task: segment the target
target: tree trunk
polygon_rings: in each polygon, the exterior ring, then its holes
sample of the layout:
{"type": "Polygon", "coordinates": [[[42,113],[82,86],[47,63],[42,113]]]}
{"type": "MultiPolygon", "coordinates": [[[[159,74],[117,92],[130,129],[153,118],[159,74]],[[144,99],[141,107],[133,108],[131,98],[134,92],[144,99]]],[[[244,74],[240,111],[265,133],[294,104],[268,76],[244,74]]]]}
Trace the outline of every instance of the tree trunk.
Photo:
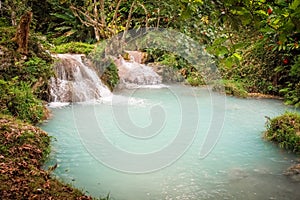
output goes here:
{"type": "Polygon", "coordinates": [[[28,53],[28,45],[29,33],[30,25],[32,18],[33,13],[31,12],[27,12],[22,16],[18,25],[15,37],[14,36],[13,41],[15,41],[17,43],[18,47],[17,51],[21,53],[22,54],[27,55],[28,53]]]}
{"type": "Polygon", "coordinates": [[[98,29],[96,28],[98,27],[94,27],[94,31],[95,37],[98,43],[99,40],[100,42],[100,34],[98,29]]]}
{"type": "Polygon", "coordinates": [[[128,18],[127,20],[125,29],[123,33],[122,40],[122,44],[125,40],[125,39],[127,32],[128,31],[130,26],[131,20],[132,15],[135,4],[135,1],[133,1],[130,8],[128,18]]]}
{"type": "Polygon", "coordinates": [[[17,12],[13,11],[11,13],[11,20],[12,26],[16,26],[17,24],[17,23],[16,20],[17,22],[16,17],[16,13],[17,12]]]}

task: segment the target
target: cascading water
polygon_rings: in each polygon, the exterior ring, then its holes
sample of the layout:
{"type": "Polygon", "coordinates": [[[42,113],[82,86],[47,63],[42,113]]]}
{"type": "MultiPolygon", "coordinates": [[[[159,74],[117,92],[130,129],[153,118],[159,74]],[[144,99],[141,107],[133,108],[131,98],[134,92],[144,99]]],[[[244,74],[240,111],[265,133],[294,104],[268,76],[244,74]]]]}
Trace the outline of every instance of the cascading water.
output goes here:
{"type": "Polygon", "coordinates": [[[115,60],[115,64],[116,64],[118,68],[118,72],[120,79],[120,85],[126,87],[137,86],[154,85],[158,85],[162,83],[162,78],[150,67],[144,64],[141,64],[142,58],[142,54],[139,54],[139,52],[133,51],[128,51],[129,57],[130,57],[130,61],[125,61],[122,57],[115,60]]]}
{"type": "Polygon", "coordinates": [[[82,102],[94,100],[104,97],[111,96],[111,92],[102,82],[95,71],[90,68],[90,67],[83,63],[82,58],[83,55],[77,54],[58,54],[53,56],[61,60],[55,64],[54,69],[57,77],[52,77],[50,81],[51,86],[50,91],[52,99],[51,98],[52,102],[82,102]]]}

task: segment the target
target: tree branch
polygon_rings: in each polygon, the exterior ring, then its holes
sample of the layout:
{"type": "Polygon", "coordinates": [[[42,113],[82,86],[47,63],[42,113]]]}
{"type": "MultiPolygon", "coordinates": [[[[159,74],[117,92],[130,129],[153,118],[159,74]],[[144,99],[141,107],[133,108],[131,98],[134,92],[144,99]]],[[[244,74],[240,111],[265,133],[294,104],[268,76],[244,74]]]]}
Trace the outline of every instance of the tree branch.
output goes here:
{"type": "Polygon", "coordinates": [[[111,24],[116,26],[116,22],[117,16],[121,2],[122,2],[122,0],[118,0],[117,6],[116,6],[114,14],[112,21],[112,23],[111,24]]]}
{"type": "Polygon", "coordinates": [[[142,3],[138,2],[138,3],[143,9],[145,13],[146,17],[146,32],[148,29],[148,12],[146,8],[142,3]]]}
{"type": "Polygon", "coordinates": [[[126,40],[125,39],[125,37],[130,25],[132,15],[134,6],[135,6],[135,1],[133,1],[133,3],[131,5],[128,17],[126,24],[125,31],[123,32],[122,41],[126,40]]]}
{"type": "Polygon", "coordinates": [[[101,22],[105,27],[106,25],[105,9],[104,0],[101,0],[100,3],[100,12],[101,22]]]}

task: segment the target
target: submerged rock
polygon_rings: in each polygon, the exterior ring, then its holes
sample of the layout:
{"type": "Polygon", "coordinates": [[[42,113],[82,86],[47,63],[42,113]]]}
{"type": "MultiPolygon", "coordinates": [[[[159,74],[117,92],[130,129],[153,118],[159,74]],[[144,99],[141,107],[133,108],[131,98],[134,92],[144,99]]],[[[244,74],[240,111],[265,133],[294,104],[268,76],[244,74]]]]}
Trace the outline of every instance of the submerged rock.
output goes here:
{"type": "Polygon", "coordinates": [[[288,176],[295,181],[298,181],[296,182],[300,181],[300,163],[293,165],[287,169],[284,173],[284,174],[288,176]]]}

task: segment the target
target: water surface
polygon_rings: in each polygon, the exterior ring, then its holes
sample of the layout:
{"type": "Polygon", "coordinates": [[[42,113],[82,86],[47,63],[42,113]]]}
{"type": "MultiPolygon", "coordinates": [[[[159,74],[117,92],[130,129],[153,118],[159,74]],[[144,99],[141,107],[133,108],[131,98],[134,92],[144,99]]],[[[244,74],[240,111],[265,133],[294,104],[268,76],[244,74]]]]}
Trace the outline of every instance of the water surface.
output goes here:
{"type": "MultiPolygon", "coordinates": [[[[113,104],[109,101],[96,104],[75,104],[59,108],[52,108],[54,117],[41,127],[56,139],[52,144],[52,153],[48,165],[58,163],[58,168],[54,171],[55,175],[96,197],[104,196],[110,193],[112,199],[123,200],[158,199],[290,199],[298,199],[300,195],[300,184],[281,174],[297,159],[295,155],[280,149],[275,145],[262,139],[262,134],[266,120],[265,116],[273,117],[283,113],[291,108],[284,106],[281,101],[265,99],[242,99],[231,97],[226,97],[226,104],[224,108],[219,94],[211,93],[206,88],[194,88],[192,92],[186,86],[169,86],[171,87],[157,89],[143,88],[132,90],[123,90],[115,93],[113,104]],[[194,130],[197,123],[196,135],[186,152],[170,165],[149,173],[127,173],[117,169],[113,169],[100,161],[96,151],[91,151],[92,146],[86,147],[86,143],[82,139],[82,132],[78,128],[78,123],[86,124],[85,131],[92,140],[97,140],[99,132],[89,123],[96,121],[106,139],[115,147],[123,151],[147,154],[154,152],[159,152],[174,141],[183,122],[187,133],[194,130]],[[154,120],[150,115],[163,119],[162,125],[153,136],[141,139],[144,135],[129,134],[120,121],[118,109],[122,110],[127,109],[131,122],[138,127],[147,127],[154,120]],[[215,127],[211,125],[213,112],[222,114],[225,110],[225,119],[218,122],[223,124],[221,135],[215,147],[204,159],[200,158],[199,153],[208,130],[215,127]],[[196,99],[197,108],[192,107],[189,120],[183,121],[181,107],[180,102],[188,102],[196,99]],[[161,107],[164,111],[162,116],[161,110],[150,109],[156,106],[161,107]],[[216,100],[213,104],[211,98],[216,100]]],[[[110,152],[105,152],[105,148],[101,149],[101,141],[96,141],[102,154],[110,155],[110,152]]],[[[168,159],[170,155],[161,155],[163,159],[168,159]]],[[[122,161],[127,165],[125,156],[122,161]]],[[[195,106],[192,102],[189,106],[195,106]]]]}

